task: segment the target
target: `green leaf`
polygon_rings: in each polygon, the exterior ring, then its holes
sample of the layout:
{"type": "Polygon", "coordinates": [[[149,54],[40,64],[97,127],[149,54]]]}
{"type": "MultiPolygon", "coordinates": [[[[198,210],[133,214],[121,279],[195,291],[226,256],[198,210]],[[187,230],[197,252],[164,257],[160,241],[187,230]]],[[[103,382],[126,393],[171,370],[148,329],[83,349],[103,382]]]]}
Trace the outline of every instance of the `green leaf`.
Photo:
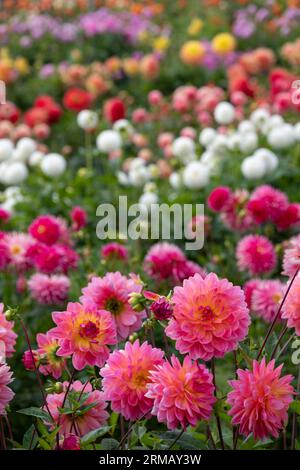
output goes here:
{"type": "Polygon", "coordinates": [[[290,406],[290,409],[294,411],[296,414],[300,415],[300,401],[295,400],[295,401],[292,402],[290,406]]]}
{"type": "Polygon", "coordinates": [[[104,450],[114,450],[118,448],[119,444],[120,443],[116,440],[111,438],[106,438],[101,441],[101,446],[102,446],[104,450]]]}
{"type": "Polygon", "coordinates": [[[99,428],[92,431],[84,435],[81,439],[81,443],[82,445],[86,445],[94,442],[99,438],[103,436],[108,433],[111,429],[111,426],[104,426],[106,427],[99,428]]]}
{"type": "Polygon", "coordinates": [[[16,412],[30,416],[33,416],[46,421],[49,422],[51,422],[52,421],[50,415],[46,412],[37,407],[30,407],[25,409],[19,410],[16,412]]]}

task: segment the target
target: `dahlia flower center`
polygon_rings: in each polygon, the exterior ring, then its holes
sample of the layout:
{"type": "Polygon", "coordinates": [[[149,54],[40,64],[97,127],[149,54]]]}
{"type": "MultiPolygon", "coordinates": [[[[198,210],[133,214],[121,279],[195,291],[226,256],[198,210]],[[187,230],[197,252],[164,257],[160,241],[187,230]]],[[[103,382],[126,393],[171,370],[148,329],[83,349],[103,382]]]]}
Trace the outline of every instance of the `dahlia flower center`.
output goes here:
{"type": "Polygon", "coordinates": [[[202,320],[207,321],[212,320],[214,317],[214,313],[210,306],[200,306],[198,310],[199,310],[200,316],[202,320]]]}
{"type": "Polygon", "coordinates": [[[107,310],[113,314],[113,315],[117,315],[118,314],[122,311],[123,307],[123,302],[122,302],[117,299],[113,297],[108,299],[107,300],[105,304],[105,310],[107,310]]]}
{"type": "Polygon", "coordinates": [[[146,385],[148,380],[148,373],[146,372],[142,372],[138,374],[134,377],[134,386],[137,388],[145,388],[146,385]]]}
{"type": "Polygon", "coordinates": [[[91,339],[95,339],[99,333],[99,329],[95,323],[91,321],[86,322],[88,323],[81,323],[80,326],[79,332],[80,336],[86,338],[91,339]]]}
{"type": "Polygon", "coordinates": [[[279,303],[281,301],[282,297],[283,296],[279,293],[275,293],[273,296],[273,300],[275,303],[279,303]]]}

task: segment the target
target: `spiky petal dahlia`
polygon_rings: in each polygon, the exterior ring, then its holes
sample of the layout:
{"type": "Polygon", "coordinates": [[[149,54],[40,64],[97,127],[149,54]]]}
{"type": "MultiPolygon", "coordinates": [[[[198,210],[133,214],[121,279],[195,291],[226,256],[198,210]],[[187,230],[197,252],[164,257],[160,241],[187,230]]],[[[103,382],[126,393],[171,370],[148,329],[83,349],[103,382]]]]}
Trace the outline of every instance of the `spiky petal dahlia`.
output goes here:
{"type": "Polygon", "coordinates": [[[149,373],[155,366],[163,363],[163,351],[152,347],[145,341],[141,346],[137,339],[133,344],[127,342],[124,350],[116,350],[110,356],[104,368],[101,369],[100,374],[103,378],[102,385],[103,383],[104,397],[106,400],[111,401],[111,406],[114,411],[123,415],[126,419],[131,420],[139,419],[151,410],[154,401],[145,397],[149,380],[149,373]]]}
{"type": "Polygon", "coordinates": [[[272,271],[276,265],[277,259],[274,247],[269,239],[260,235],[248,235],[240,240],[237,246],[236,255],[239,269],[242,271],[248,271],[251,275],[255,275],[272,271]]]}
{"type": "Polygon", "coordinates": [[[15,351],[14,347],[16,342],[17,334],[13,331],[14,323],[15,322],[9,321],[5,318],[4,311],[4,305],[0,302],[0,351],[2,351],[6,357],[11,357],[15,351]]]}
{"type": "Polygon", "coordinates": [[[288,408],[293,399],[294,388],[289,384],[293,378],[290,374],[280,377],[282,365],[274,369],[275,361],[273,360],[266,364],[265,357],[261,362],[253,361],[253,371],[237,369],[238,380],[228,381],[233,389],[228,395],[227,401],[232,407],[228,414],[232,417],[232,424],[239,425],[240,432],[246,436],[253,433],[254,439],[263,439],[271,436],[278,437],[279,432],[288,420],[288,408]]]}
{"type": "Polygon", "coordinates": [[[55,423],[60,426],[60,433],[64,435],[68,435],[73,432],[80,436],[84,435],[91,431],[103,426],[106,422],[109,415],[108,414],[105,409],[107,405],[103,397],[103,393],[97,390],[93,391],[91,384],[84,384],[77,379],[70,387],[65,406],[72,406],[74,410],[74,414],[62,414],[60,411],[63,405],[65,394],[69,384],[68,382],[63,382],[63,391],[60,393],[49,394],[47,397],[47,404],[55,423]],[[78,408],[73,404],[81,401],[83,397],[86,397],[78,408]],[[68,397],[72,397],[71,405],[68,404],[68,397]],[[82,412],[84,409],[87,411],[82,412]]]}
{"type": "Polygon", "coordinates": [[[205,366],[192,361],[189,356],[185,357],[182,365],[177,357],[173,355],[170,362],[166,361],[162,364],[157,366],[150,374],[150,381],[146,395],[150,399],[154,400],[152,414],[156,416],[158,421],[166,423],[168,429],[174,429],[179,426],[185,429],[188,424],[195,426],[201,419],[208,420],[211,414],[214,402],[215,402],[213,379],[212,375],[205,366]]]}
{"type": "Polygon", "coordinates": [[[132,292],[140,292],[143,286],[132,279],[123,276],[120,272],[109,272],[103,277],[94,277],[87,286],[82,290],[83,296],[79,299],[85,304],[91,305],[95,308],[110,312],[116,324],[118,338],[125,339],[132,333],[140,328],[142,320],[146,315],[146,311],[138,312],[134,311],[129,302],[129,297],[132,292]]]}
{"type": "Polygon", "coordinates": [[[12,373],[10,370],[9,366],[5,364],[0,364],[0,416],[6,414],[6,407],[12,399],[14,397],[14,393],[8,386],[8,384],[12,382],[12,373]]]}
{"type": "Polygon", "coordinates": [[[65,357],[72,356],[73,365],[76,369],[81,370],[87,365],[102,367],[109,355],[109,350],[108,345],[116,344],[116,332],[114,323],[111,314],[106,311],[97,309],[91,306],[84,306],[79,303],[68,303],[66,311],[53,313],[52,317],[57,326],[50,330],[50,334],[59,341],[60,347],[57,351],[56,355],[65,357]]]}
{"type": "Polygon", "coordinates": [[[300,275],[298,274],[293,283],[283,305],[282,310],[281,318],[287,320],[287,325],[291,328],[295,328],[296,334],[300,336],[300,275]]]}
{"type": "Polygon", "coordinates": [[[194,359],[209,360],[214,357],[223,357],[224,354],[237,348],[238,342],[243,340],[247,335],[250,319],[243,291],[240,287],[235,286],[226,279],[219,279],[216,274],[210,273],[204,279],[198,274],[184,281],[182,287],[175,287],[172,302],[174,306],[173,316],[166,330],[166,334],[176,341],[176,348],[183,354],[188,353],[194,359]]]}

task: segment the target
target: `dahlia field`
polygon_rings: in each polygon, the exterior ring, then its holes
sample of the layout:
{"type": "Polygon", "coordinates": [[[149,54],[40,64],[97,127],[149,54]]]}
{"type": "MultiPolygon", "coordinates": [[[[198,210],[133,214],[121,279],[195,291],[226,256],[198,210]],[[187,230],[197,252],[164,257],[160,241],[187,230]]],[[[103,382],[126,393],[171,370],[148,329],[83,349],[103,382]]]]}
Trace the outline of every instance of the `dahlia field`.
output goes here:
{"type": "Polygon", "coordinates": [[[300,34],[300,0],[181,0],[17,1],[3,0],[0,5],[0,449],[4,450],[71,450],[114,451],[300,450],[300,34]]]}

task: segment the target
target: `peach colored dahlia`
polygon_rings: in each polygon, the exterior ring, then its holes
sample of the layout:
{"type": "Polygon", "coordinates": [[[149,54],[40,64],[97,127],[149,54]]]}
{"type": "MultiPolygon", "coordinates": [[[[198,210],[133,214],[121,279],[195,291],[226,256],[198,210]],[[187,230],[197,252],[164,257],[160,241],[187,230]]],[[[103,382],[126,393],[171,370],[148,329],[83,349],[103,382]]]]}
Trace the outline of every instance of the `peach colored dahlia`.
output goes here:
{"type": "Polygon", "coordinates": [[[238,380],[228,381],[233,389],[228,395],[227,401],[232,407],[228,414],[232,417],[232,424],[239,425],[240,432],[246,436],[252,433],[255,440],[262,439],[272,436],[277,438],[280,430],[284,427],[288,419],[288,408],[293,399],[294,389],[290,383],[293,378],[291,375],[280,376],[283,364],[276,368],[274,359],[267,364],[264,357],[261,362],[253,361],[253,371],[237,369],[238,380]]]}
{"type": "Polygon", "coordinates": [[[174,307],[173,316],[166,330],[166,334],[176,342],[176,347],[181,354],[189,353],[192,359],[198,359],[209,360],[214,357],[223,357],[225,353],[236,349],[239,341],[243,340],[247,334],[250,321],[249,312],[246,304],[243,290],[226,279],[219,279],[216,274],[210,273],[204,279],[198,274],[184,281],[182,287],[175,287],[172,300],[174,307]]]}
{"type": "Polygon", "coordinates": [[[205,420],[209,420],[212,410],[215,401],[213,379],[212,375],[204,365],[192,361],[189,356],[185,357],[182,365],[177,357],[173,355],[170,361],[165,361],[163,364],[156,366],[150,374],[150,381],[146,395],[150,399],[154,400],[152,414],[156,416],[158,421],[166,423],[168,429],[174,429],[179,426],[185,429],[188,424],[195,426],[201,419],[205,420]]]}
{"type": "Polygon", "coordinates": [[[140,419],[145,413],[149,413],[153,404],[153,400],[145,397],[150,371],[157,365],[162,364],[163,360],[163,351],[157,348],[154,348],[145,341],[141,346],[138,339],[133,344],[127,342],[124,350],[116,350],[110,356],[104,368],[101,369],[100,374],[103,378],[103,384],[104,398],[111,402],[111,406],[114,411],[123,415],[126,419],[131,420],[140,419]]]}
{"type": "Polygon", "coordinates": [[[98,310],[94,307],[88,306],[84,306],[79,303],[68,303],[66,312],[53,312],[52,317],[57,326],[49,331],[52,337],[56,338],[60,343],[60,347],[56,353],[59,356],[72,356],[73,365],[76,369],[81,370],[87,365],[102,367],[109,355],[109,350],[108,345],[116,344],[116,332],[114,323],[110,313],[103,310],[98,310]]]}

